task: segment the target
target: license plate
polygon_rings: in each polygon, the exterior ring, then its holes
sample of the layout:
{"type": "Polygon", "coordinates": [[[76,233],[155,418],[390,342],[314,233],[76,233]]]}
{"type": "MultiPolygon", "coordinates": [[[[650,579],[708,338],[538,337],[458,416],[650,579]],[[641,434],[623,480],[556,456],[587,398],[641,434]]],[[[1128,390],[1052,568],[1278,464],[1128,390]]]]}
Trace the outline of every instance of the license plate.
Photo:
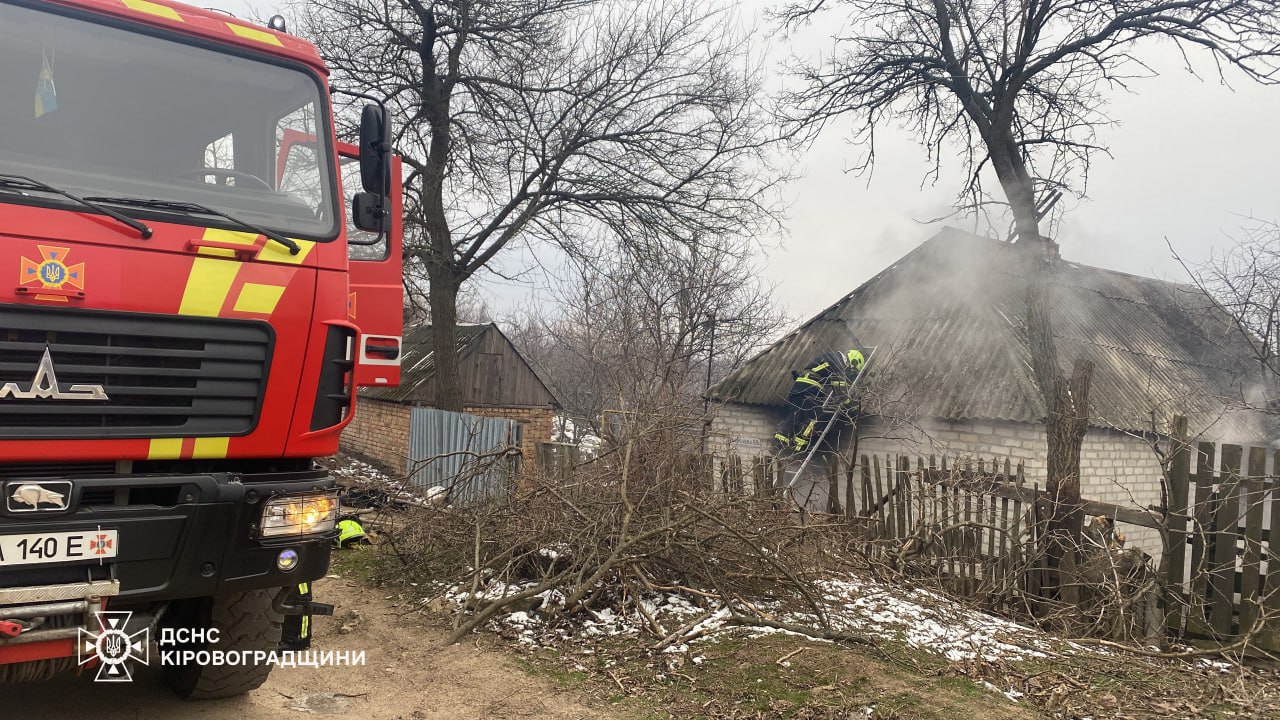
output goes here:
{"type": "Polygon", "coordinates": [[[116,558],[118,551],[118,530],[91,530],[89,531],[53,533],[36,533],[16,535],[0,535],[0,567],[27,564],[72,562],[90,560],[102,560],[116,558]]]}

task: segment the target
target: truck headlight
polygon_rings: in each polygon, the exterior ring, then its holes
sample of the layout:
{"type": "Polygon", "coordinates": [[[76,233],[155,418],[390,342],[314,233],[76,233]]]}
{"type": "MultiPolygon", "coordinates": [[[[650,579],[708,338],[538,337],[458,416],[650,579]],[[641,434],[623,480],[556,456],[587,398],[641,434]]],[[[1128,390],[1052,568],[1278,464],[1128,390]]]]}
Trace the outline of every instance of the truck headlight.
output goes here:
{"type": "Polygon", "coordinates": [[[293,537],[326,533],[334,530],[339,502],[335,494],[310,494],[277,497],[264,504],[260,534],[261,538],[284,537],[293,537]]]}

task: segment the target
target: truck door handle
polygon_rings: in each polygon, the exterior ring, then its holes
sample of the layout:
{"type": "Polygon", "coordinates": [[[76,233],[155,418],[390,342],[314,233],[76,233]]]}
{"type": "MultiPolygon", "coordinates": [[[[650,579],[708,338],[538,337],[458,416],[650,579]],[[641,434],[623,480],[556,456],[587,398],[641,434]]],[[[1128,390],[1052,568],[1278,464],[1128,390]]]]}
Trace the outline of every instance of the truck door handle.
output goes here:
{"type": "Polygon", "coordinates": [[[366,355],[388,360],[392,360],[399,357],[400,351],[398,344],[388,345],[376,345],[371,342],[366,344],[365,351],[366,355]]]}

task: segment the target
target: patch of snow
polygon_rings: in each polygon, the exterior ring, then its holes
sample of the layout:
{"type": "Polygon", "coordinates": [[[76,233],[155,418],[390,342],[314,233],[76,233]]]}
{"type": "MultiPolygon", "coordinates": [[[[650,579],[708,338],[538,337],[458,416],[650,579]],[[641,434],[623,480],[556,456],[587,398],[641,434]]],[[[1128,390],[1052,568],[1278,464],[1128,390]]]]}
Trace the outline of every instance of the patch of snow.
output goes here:
{"type": "Polygon", "coordinates": [[[1234,667],[1229,663],[1208,658],[1200,658],[1197,664],[1201,667],[1208,669],[1216,670],[1220,672],[1225,673],[1233,671],[1234,667]]]}
{"type": "MultiPolygon", "coordinates": [[[[890,642],[901,642],[914,649],[956,662],[984,661],[989,662],[1018,661],[1070,654],[1113,654],[1117,653],[1065,642],[1039,630],[982,612],[931,591],[886,585],[867,578],[840,575],[816,583],[832,629],[890,642]]],[[[697,644],[722,631],[742,632],[751,637],[779,634],[793,635],[813,642],[833,642],[782,628],[736,626],[730,609],[704,597],[665,592],[631,598],[645,611],[641,613],[634,606],[600,608],[576,616],[568,623],[548,612],[564,608],[566,599],[561,590],[547,590],[538,596],[543,601],[534,609],[503,614],[489,624],[515,636],[521,644],[540,646],[564,641],[579,642],[591,638],[624,637],[642,638],[649,629],[649,617],[670,631],[680,627],[685,630],[662,650],[665,657],[677,660],[697,648],[697,644]]],[[[455,585],[444,589],[442,598],[456,606],[472,606],[533,588],[533,583],[506,583],[490,578],[478,587],[475,598],[469,598],[470,585],[455,585]]],[[[819,625],[812,615],[785,612],[776,602],[757,600],[754,604],[789,624],[815,628],[819,625]]],[[[1232,665],[1206,657],[1186,664],[1228,673],[1232,665]]],[[[1023,696],[1018,690],[985,683],[987,688],[1017,703],[1023,696]]],[[[694,665],[704,663],[706,656],[692,652],[694,665]]],[[[559,553],[562,548],[547,548],[549,553],[559,553]]]]}
{"type": "Polygon", "coordinates": [[[553,421],[553,427],[552,442],[558,443],[574,444],[586,452],[594,454],[599,451],[603,443],[600,437],[586,427],[579,427],[569,416],[556,416],[553,421]]]}
{"type": "Polygon", "coordinates": [[[904,641],[911,647],[944,657],[953,662],[980,659],[988,661],[1013,660],[1048,657],[1048,644],[1038,642],[1039,632],[1031,628],[962,606],[949,599],[926,590],[904,591],[861,578],[848,577],[827,579],[819,584],[826,600],[838,609],[830,615],[832,624],[839,629],[904,641]]]}
{"type": "Polygon", "coordinates": [[[563,556],[569,553],[570,549],[565,543],[558,543],[550,547],[540,548],[537,552],[538,555],[553,562],[557,561],[563,556]]]}
{"type": "Polygon", "coordinates": [[[344,457],[340,463],[330,471],[333,475],[343,478],[389,483],[391,479],[380,470],[372,465],[350,457],[344,457]]]}
{"type": "Polygon", "coordinates": [[[989,681],[984,680],[982,684],[988,691],[1005,696],[1008,699],[1013,702],[1018,702],[1025,694],[1015,689],[1003,690],[989,681]]]}
{"type": "Polygon", "coordinates": [[[523,627],[527,626],[534,622],[534,621],[526,611],[519,611],[509,614],[504,618],[504,622],[509,625],[513,625],[523,627]]]}

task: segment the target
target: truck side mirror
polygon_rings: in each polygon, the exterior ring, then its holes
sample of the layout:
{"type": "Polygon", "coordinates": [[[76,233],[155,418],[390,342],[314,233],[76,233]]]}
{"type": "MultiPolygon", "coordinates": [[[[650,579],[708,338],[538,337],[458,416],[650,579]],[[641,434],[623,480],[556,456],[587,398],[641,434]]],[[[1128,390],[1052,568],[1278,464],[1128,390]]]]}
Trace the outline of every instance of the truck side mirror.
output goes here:
{"type": "Polygon", "coordinates": [[[390,183],[390,143],[388,118],[384,108],[375,104],[368,104],[363,108],[360,127],[360,159],[361,181],[364,191],[383,196],[388,195],[390,183]]]}
{"type": "MultiPolygon", "coordinates": [[[[390,214],[387,210],[388,198],[381,194],[374,192],[361,192],[353,194],[352,201],[352,222],[358,228],[365,231],[382,233],[390,230],[391,218],[390,214]]],[[[380,235],[367,244],[376,244],[382,239],[380,235]]],[[[356,242],[353,244],[366,244],[356,242]]]]}

